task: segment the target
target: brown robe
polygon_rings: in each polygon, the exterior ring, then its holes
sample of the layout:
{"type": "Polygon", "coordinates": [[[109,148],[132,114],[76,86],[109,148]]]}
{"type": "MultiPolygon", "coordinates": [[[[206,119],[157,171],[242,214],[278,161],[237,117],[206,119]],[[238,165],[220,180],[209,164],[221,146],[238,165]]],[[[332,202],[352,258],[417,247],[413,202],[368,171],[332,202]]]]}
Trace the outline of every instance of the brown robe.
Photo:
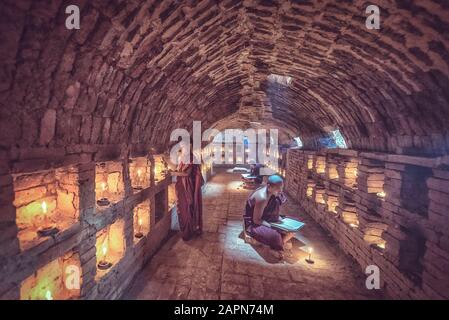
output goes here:
{"type": "Polygon", "coordinates": [[[192,238],[195,234],[202,232],[202,197],[201,188],[204,182],[201,172],[200,165],[194,164],[184,164],[181,162],[178,167],[178,171],[187,172],[191,167],[191,173],[187,176],[177,176],[177,180],[175,185],[175,189],[177,198],[177,208],[179,224],[183,240],[187,241],[192,238]]]}

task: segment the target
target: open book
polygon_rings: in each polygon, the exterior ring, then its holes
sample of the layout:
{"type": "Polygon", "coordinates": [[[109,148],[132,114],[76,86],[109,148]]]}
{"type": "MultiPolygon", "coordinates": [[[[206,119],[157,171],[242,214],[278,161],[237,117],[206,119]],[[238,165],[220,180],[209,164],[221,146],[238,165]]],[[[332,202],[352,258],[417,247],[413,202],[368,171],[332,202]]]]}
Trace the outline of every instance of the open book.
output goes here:
{"type": "Polygon", "coordinates": [[[292,218],[284,217],[281,221],[277,222],[270,222],[270,225],[274,228],[289,232],[295,232],[299,230],[305,225],[304,223],[292,218]]]}

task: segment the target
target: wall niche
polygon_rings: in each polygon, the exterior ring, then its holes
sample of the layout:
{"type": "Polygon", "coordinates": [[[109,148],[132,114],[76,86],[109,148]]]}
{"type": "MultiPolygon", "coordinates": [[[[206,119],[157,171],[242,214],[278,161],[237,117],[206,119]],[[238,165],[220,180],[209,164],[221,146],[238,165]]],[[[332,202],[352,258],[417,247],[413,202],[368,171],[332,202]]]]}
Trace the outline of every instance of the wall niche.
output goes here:
{"type": "Polygon", "coordinates": [[[428,213],[429,199],[428,192],[427,179],[432,176],[432,169],[429,168],[411,165],[406,165],[405,169],[402,173],[401,196],[401,202],[403,207],[410,212],[416,214],[427,217],[428,213]]]}
{"type": "Polygon", "coordinates": [[[406,236],[404,240],[400,242],[399,255],[399,270],[406,274],[410,280],[411,280],[417,285],[421,286],[422,281],[423,265],[423,258],[425,254],[426,248],[426,239],[416,227],[414,228],[408,228],[406,231],[404,227],[402,230],[406,236]]]}
{"type": "Polygon", "coordinates": [[[83,278],[75,277],[82,274],[79,254],[71,251],[63,256],[52,261],[43,267],[37,270],[34,274],[30,276],[22,282],[20,290],[20,300],[60,300],[75,299],[79,298],[82,279],[83,278]],[[68,287],[67,284],[71,284],[72,288],[68,287]],[[73,277],[73,281],[70,280],[69,277],[73,277]],[[75,282],[79,279],[78,283],[75,282]]]}
{"type": "Polygon", "coordinates": [[[95,187],[97,207],[99,209],[105,208],[118,202],[123,200],[125,194],[124,189],[123,171],[123,167],[122,162],[114,161],[110,161],[106,162],[101,162],[96,165],[95,182],[95,187]]]}
{"type": "Polygon", "coordinates": [[[79,220],[79,192],[78,171],[76,167],[67,167],[58,169],[25,174],[13,175],[15,197],[14,204],[16,208],[16,221],[19,232],[18,236],[21,249],[24,251],[38,244],[43,239],[56,235],[56,234],[69,228],[79,220]]]}

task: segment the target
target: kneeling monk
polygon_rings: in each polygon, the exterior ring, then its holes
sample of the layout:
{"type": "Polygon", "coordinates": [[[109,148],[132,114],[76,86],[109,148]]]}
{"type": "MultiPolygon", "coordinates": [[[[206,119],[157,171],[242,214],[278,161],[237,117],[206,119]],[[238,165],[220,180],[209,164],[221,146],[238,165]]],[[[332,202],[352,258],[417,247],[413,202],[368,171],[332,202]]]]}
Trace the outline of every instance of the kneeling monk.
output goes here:
{"type": "Polygon", "coordinates": [[[285,244],[294,236],[294,233],[285,233],[271,227],[269,222],[276,222],[280,220],[279,211],[279,206],[287,200],[282,193],[283,187],[283,181],[281,177],[277,175],[273,175],[268,178],[267,185],[255,190],[248,199],[246,205],[244,219],[246,232],[256,240],[269,246],[274,250],[281,251],[288,248],[285,244]]]}

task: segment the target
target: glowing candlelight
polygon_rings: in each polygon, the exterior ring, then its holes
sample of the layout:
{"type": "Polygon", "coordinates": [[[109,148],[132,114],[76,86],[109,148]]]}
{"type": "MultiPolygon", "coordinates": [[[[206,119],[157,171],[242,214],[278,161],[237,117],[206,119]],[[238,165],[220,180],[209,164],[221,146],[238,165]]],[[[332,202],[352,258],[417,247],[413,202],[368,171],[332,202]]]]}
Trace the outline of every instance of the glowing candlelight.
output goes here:
{"type": "Polygon", "coordinates": [[[107,254],[108,249],[106,241],[105,241],[102,246],[102,249],[103,259],[105,259],[107,254]]]}
{"type": "Polygon", "coordinates": [[[144,236],[142,232],[142,229],[143,221],[140,215],[140,209],[137,209],[137,214],[136,212],[137,218],[137,224],[138,224],[137,228],[137,232],[135,233],[135,237],[138,238],[142,238],[144,236]]]}
{"type": "Polygon", "coordinates": [[[314,260],[312,260],[311,255],[313,251],[313,248],[312,247],[308,247],[308,254],[309,254],[307,259],[305,259],[307,263],[313,264],[314,262],[314,260]]]}
{"type": "Polygon", "coordinates": [[[105,270],[110,268],[111,266],[112,268],[112,263],[107,261],[106,259],[108,251],[108,247],[107,243],[109,235],[108,233],[102,245],[101,252],[103,257],[102,260],[100,260],[97,266],[100,270],[105,270]]]}
{"type": "Polygon", "coordinates": [[[377,246],[382,249],[385,249],[385,243],[378,243],[377,246]]]}
{"type": "Polygon", "coordinates": [[[97,201],[97,205],[102,206],[107,206],[111,203],[110,202],[107,197],[107,194],[106,196],[108,186],[106,181],[102,181],[100,185],[101,185],[101,191],[99,192],[100,196],[98,200],[97,201]]]}
{"type": "Polygon", "coordinates": [[[45,201],[43,201],[41,205],[42,209],[42,212],[45,214],[47,214],[47,205],[45,201]]]}
{"type": "Polygon", "coordinates": [[[358,228],[358,225],[353,223],[350,223],[350,226],[353,228],[358,228]]]}
{"type": "Polygon", "coordinates": [[[138,169],[137,171],[137,175],[140,179],[141,175],[141,169],[138,169]]]}
{"type": "Polygon", "coordinates": [[[53,300],[52,294],[50,290],[47,290],[45,294],[45,299],[48,300],[53,300]]]}
{"type": "Polygon", "coordinates": [[[377,196],[381,198],[385,198],[386,194],[383,190],[382,192],[378,192],[377,195],[377,196]]]}
{"type": "Polygon", "coordinates": [[[42,211],[43,215],[43,220],[41,225],[38,229],[37,232],[38,236],[43,237],[51,236],[59,232],[59,230],[56,226],[52,225],[52,223],[49,219],[49,215],[48,206],[45,200],[41,204],[42,211]]]}

